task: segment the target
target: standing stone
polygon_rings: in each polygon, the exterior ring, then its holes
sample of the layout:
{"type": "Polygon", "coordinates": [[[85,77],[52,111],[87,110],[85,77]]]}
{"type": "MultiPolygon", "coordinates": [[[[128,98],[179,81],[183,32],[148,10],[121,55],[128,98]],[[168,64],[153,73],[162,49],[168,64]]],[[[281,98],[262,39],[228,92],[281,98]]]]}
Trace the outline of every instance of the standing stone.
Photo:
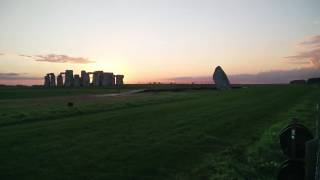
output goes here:
{"type": "Polygon", "coordinates": [[[116,76],[114,75],[112,75],[111,84],[112,85],[114,86],[116,84],[115,79],[116,81],[116,76]]]}
{"type": "Polygon", "coordinates": [[[50,87],[50,77],[48,73],[45,77],[44,75],[44,86],[46,87],[50,87]]]}
{"type": "Polygon", "coordinates": [[[98,86],[98,83],[99,79],[98,81],[99,76],[98,78],[98,73],[97,72],[93,72],[92,78],[93,76],[92,85],[94,86],[98,86]]]}
{"type": "Polygon", "coordinates": [[[50,87],[55,87],[56,85],[56,79],[54,73],[50,73],[49,75],[50,77],[50,87]]]}
{"type": "Polygon", "coordinates": [[[71,87],[73,84],[73,70],[66,70],[65,73],[65,84],[63,84],[67,87],[71,87]]]}
{"type": "Polygon", "coordinates": [[[90,84],[90,78],[89,73],[86,73],[86,71],[81,71],[81,86],[86,87],[88,87],[90,84]]]}
{"type": "Polygon", "coordinates": [[[116,77],[116,84],[117,86],[121,86],[125,83],[123,83],[124,75],[118,75],[114,76],[116,77]]]}
{"type": "Polygon", "coordinates": [[[213,79],[215,83],[216,88],[219,90],[226,90],[231,88],[229,80],[226,74],[220,66],[218,66],[218,68],[217,66],[213,75],[213,79]]]}
{"type": "Polygon", "coordinates": [[[101,86],[102,85],[103,77],[103,71],[95,71],[93,74],[93,82],[92,82],[94,86],[101,86]]]}
{"type": "Polygon", "coordinates": [[[80,76],[76,74],[75,76],[74,74],[74,78],[73,85],[75,87],[80,87],[80,76]]]}
{"type": "Polygon", "coordinates": [[[63,79],[62,74],[59,74],[57,77],[57,86],[61,87],[62,85],[63,87],[63,79]]]}
{"type": "Polygon", "coordinates": [[[114,77],[113,73],[103,73],[103,78],[102,85],[105,86],[111,86],[115,83],[113,83],[114,81],[114,77]]]}
{"type": "Polygon", "coordinates": [[[103,76],[104,72],[102,71],[98,71],[99,81],[99,86],[102,86],[103,80],[103,78],[104,74],[103,76]]]}

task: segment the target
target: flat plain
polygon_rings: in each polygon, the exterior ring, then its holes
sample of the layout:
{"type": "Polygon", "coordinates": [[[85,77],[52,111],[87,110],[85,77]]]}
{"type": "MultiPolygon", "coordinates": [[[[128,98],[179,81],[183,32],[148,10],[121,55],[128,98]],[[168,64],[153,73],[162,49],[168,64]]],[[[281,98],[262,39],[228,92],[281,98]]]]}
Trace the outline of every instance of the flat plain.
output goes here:
{"type": "Polygon", "coordinates": [[[0,179],[138,179],[271,179],[275,179],[277,171],[283,158],[278,143],[278,132],[287,125],[291,118],[296,117],[304,124],[313,130],[314,118],[314,105],[320,101],[320,90],[319,86],[297,85],[260,85],[240,88],[222,92],[208,89],[173,92],[169,91],[139,93],[120,96],[95,96],[99,94],[119,93],[133,90],[129,88],[104,89],[100,88],[73,89],[57,88],[51,89],[28,87],[0,87],[0,179]]]}

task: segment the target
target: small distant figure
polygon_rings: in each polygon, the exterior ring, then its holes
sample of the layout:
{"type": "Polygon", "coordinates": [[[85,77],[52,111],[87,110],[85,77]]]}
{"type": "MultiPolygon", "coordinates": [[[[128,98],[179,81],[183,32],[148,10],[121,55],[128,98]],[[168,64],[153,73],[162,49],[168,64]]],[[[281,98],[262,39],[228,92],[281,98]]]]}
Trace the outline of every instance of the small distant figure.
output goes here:
{"type": "Polygon", "coordinates": [[[226,90],[231,89],[230,83],[228,78],[226,74],[220,66],[218,66],[218,68],[217,66],[213,75],[213,80],[215,83],[216,88],[219,90],[226,90]]]}

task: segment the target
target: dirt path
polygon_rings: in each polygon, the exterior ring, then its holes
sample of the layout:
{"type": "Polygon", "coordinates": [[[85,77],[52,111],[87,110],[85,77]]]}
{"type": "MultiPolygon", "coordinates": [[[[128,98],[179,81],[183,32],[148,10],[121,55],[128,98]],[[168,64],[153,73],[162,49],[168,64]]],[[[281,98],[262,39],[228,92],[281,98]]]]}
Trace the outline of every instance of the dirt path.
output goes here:
{"type": "Polygon", "coordinates": [[[131,90],[126,92],[118,93],[111,93],[105,94],[91,95],[94,97],[109,97],[124,96],[133,94],[140,93],[144,92],[146,89],[138,89],[136,90],[131,90]]]}

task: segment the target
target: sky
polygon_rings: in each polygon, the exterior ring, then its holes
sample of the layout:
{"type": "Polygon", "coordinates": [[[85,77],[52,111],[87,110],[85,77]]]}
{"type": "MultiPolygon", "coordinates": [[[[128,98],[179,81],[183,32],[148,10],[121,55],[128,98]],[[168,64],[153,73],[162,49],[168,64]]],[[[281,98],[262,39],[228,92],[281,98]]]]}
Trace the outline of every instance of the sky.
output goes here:
{"type": "Polygon", "coordinates": [[[261,83],[268,82],[281,83],[294,78],[305,78],[318,75],[320,56],[320,0],[160,0],[27,0],[0,0],[0,84],[42,84],[44,74],[52,72],[56,74],[72,68],[77,75],[82,70],[92,71],[101,70],[125,75],[125,83],[170,82],[211,81],[211,77],[216,66],[220,65],[232,79],[238,83],[261,83]]]}

